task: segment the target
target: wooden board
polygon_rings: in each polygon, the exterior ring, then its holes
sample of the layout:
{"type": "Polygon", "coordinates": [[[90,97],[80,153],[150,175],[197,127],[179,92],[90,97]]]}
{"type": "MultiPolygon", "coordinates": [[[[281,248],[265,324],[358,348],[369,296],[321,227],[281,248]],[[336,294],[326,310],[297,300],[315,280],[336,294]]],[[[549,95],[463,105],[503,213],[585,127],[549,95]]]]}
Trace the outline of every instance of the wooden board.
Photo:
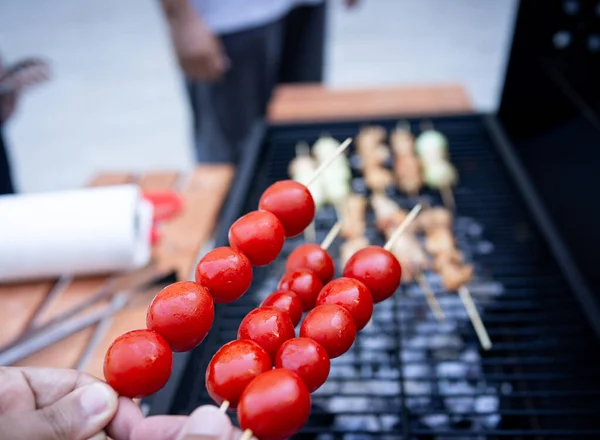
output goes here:
{"type": "Polygon", "coordinates": [[[336,89],[316,84],[306,85],[281,85],[275,91],[268,110],[268,118],[271,123],[315,122],[337,120],[364,119],[381,117],[412,116],[467,113],[472,111],[471,103],[463,87],[454,84],[392,87],[365,89],[336,89]]]}
{"type": "MultiPolygon", "coordinates": [[[[221,206],[227,194],[234,172],[233,167],[225,165],[199,167],[183,179],[184,188],[181,192],[184,203],[184,210],[179,216],[166,223],[161,231],[162,239],[154,250],[155,264],[165,270],[175,270],[181,279],[188,279],[200,248],[213,232],[221,206]]],[[[114,277],[107,276],[81,277],[71,280],[63,278],[60,289],[54,289],[52,295],[48,296],[57,280],[0,286],[0,318],[4,322],[0,335],[0,346],[17,337],[27,328],[45,323],[93,296],[114,277]]],[[[99,343],[86,362],[85,370],[102,377],[101,366],[105,350],[114,338],[125,331],[145,327],[145,311],[156,290],[138,293],[127,307],[114,316],[108,323],[106,332],[102,335],[99,343]]],[[[95,330],[93,325],[20,361],[17,365],[46,366],[73,368],[78,364],[95,330]]],[[[177,188],[182,177],[177,172],[149,172],[137,178],[127,173],[103,173],[92,180],[89,186],[101,186],[135,182],[145,191],[158,191],[177,188]]],[[[108,300],[93,306],[102,307],[108,300]]]]}

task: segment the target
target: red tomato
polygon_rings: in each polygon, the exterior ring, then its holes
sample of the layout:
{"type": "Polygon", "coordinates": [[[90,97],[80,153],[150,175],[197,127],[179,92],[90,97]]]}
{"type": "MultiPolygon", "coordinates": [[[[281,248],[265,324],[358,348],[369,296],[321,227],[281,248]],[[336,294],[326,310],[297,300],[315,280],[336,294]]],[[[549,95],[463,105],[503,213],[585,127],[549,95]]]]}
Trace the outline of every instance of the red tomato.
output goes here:
{"type": "Polygon", "coordinates": [[[108,349],[105,357],[103,370],[106,381],[119,395],[131,398],[140,398],[148,396],[158,391],[167,383],[172,370],[173,356],[169,345],[165,339],[155,331],[149,330],[133,330],[118,337],[108,349]]]}
{"type": "Polygon", "coordinates": [[[288,438],[299,431],[307,421],[310,413],[311,401],[309,392],[301,379],[297,374],[285,369],[275,369],[261,374],[250,383],[243,392],[238,405],[238,421],[243,430],[250,429],[255,437],[261,440],[283,440],[288,438]]]}
{"type": "Polygon", "coordinates": [[[394,255],[381,247],[375,246],[370,246],[356,252],[348,261],[344,269],[343,276],[356,279],[364,283],[371,293],[375,304],[392,296],[400,284],[400,281],[402,272],[400,264],[394,255]]]}
{"type": "Polygon", "coordinates": [[[278,285],[278,289],[283,290],[289,290],[297,294],[302,302],[304,311],[308,311],[314,307],[318,295],[322,287],[322,283],[319,278],[313,271],[302,269],[287,273],[283,276],[278,285]]]}
{"type": "Polygon", "coordinates": [[[245,254],[253,266],[261,266],[266,265],[274,261],[283,247],[285,239],[285,232],[281,223],[275,215],[267,211],[254,211],[245,215],[236,221],[231,227],[229,231],[229,240],[231,247],[240,251],[245,254]]]}
{"type": "Polygon", "coordinates": [[[329,304],[336,304],[345,308],[352,316],[356,325],[357,330],[361,330],[369,321],[373,312],[373,300],[371,294],[365,285],[361,282],[355,279],[342,277],[334,280],[323,287],[316,301],[316,305],[329,304]]]}
{"type": "Polygon", "coordinates": [[[327,379],[330,369],[330,360],[325,348],[315,341],[308,338],[293,338],[283,343],[276,356],[275,363],[276,368],[284,368],[298,374],[305,384],[309,392],[312,392],[319,388],[327,379]]]}
{"type": "Polygon", "coordinates": [[[262,307],[272,306],[288,314],[294,327],[298,324],[302,316],[303,309],[301,300],[294,292],[285,290],[277,290],[265,298],[261,304],[262,307]]]}
{"type": "Polygon", "coordinates": [[[292,237],[299,234],[313,221],[315,214],[315,204],[312,195],[306,186],[292,180],[284,180],[276,182],[266,189],[262,195],[259,202],[259,209],[271,212],[281,221],[285,230],[286,237],[292,237]]]}
{"type": "Polygon", "coordinates": [[[248,339],[252,340],[261,346],[269,355],[273,359],[282,343],[287,340],[295,337],[294,326],[288,314],[274,307],[260,307],[249,312],[244,318],[240,324],[238,331],[238,339],[248,339]]]}
{"type": "Polygon", "coordinates": [[[212,399],[220,406],[224,401],[229,401],[231,410],[236,409],[240,397],[245,388],[252,380],[263,372],[271,370],[272,362],[266,351],[253,341],[247,340],[236,340],[226,344],[218,350],[212,358],[207,368],[205,377],[207,390],[212,399]]]}
{"type": "Polygon", "coordinates": [[[178,352],[188,351],[199,345],[211,329],[214,318],[214,305],[208,289],[197,283],[189,281],[180,281],[167,286],[156,295],[148,309],[146,320],[147,328],[155,331],[165,338],[173,351],[178,352]]]}
{"type": "Polygon", "coordinates": [[[199,262],[196,268],[195,280],[207,288],[210,292],[215,303],[220,304],[232,302],[240,298],[249,289],[252,279],[252,269],[250,261],[243,253],[230,247],[219,247],[207,253],[199,262]]]}
{"type": "Polygon", "coordinates": [[[301,269],[305,269],[313,271],[319,278],[323,284],[329,283],[334,275],[334,263],[329,253],[318,245],[313,243],[307,243],[299,246],[289,255],[286,266],[286,271],[290,272],[301,269]]]}
{"type": "Polygon", "coordinates": [[[344,308],[340,306],[332,304],[324,304],[316,307],[307,314],[301,326],[300,333],[301,337],[311,338],[323,346],[331,359],[335,358],[343,354],[350,348],[356,337],[356,326],[351,314],[344,308]]]}

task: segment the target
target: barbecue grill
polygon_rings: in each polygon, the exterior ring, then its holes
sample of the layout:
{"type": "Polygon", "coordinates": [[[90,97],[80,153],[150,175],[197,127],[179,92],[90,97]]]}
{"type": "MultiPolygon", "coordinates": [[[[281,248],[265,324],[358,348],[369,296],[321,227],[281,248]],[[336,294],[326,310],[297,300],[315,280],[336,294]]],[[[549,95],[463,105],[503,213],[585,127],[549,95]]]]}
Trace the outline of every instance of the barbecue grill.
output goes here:
{"type": "MultiPolygon", "coordinates": [[[[532,1],[522,1],[499,115],[470,115],[408,118],[415,135],[424,122],[430,122],[449,139],[450,159],[459,172],[460,182],[455,191],[456,205],[455,235],[460,248],[475,266],[475,278],[469,287],[494,344],[490,351],[482,351],[457,294],[445,292],[435,274],[428,277],[447,319],[441,324],[434,319],[420,290],[415,286],[402,286],[392,298],[376,306],[372,321],[358,336],[352,350],[332,361],[330,377],[313,395],[311,418],[297,438],[333,439],[560,438],[600,438],[600,366],[599,333],[600,316],[594,293],[597,277],[589,271],[591,256],[584,246],[572,244],[583,232],[569,230],[560,209],[565,210],[564,197],[552,198],[557,185],[541,171],[560,158],[569,175],[600,172],[599,162],[589,160],[599,155],[598,84],[587,84],[564,61],[574,57],[599,74],[599,52],[583,51],[577,43],[600,26],[600,9],[596,17],[585,16],[588,33],[582,32],[572,4],[580,5],[579,15],[598,2],[545,2],[548,20],[536,27],[530,23],[539,17],[532,1]],[[581,148],[579,157],[563,158],[572,146],[564,141],[569,131],[577,133],[578,145],[596,145],[594,153],[581,148]],[[577,29],[567,47],[556,44],[556,31],[566,31],[577,29]],[[550,146],[541,160],[533,159],[541,144],[550,146]],[[522,122],[523,109],[540,115],[522,122]],[[548,79],[549,70],[563,76],[559,83],[548,79]],[[531,91],[523,82],[540,77],[531,91]],[[528,98],[543,95],[543,102],[531,103],[528,98]],[[550,132],[564,135],[547,143],[550,132]],[[527,78],[523,80],[523,60],[527,60],[527,78]]],[[[325,131],[339,140],[355,135],[364,124],[378,124],[391,131],[398,121],[394,119],[257,127],[225,210],[216,245],[227,245],[227,227],[242,214],[256,208],[261,192],[273,182],[288,178],[286,170],[298,141],[314,142],[325,131]]],[[[177,356],[174,376],[165,389],[145,402],[152,413],[189,413],[199,405],[211,402],[204,385],[204,373],[211,356],[225,343],[235,338],[242,317],[275,288],[284,270],[286,257],[303,239],[288,239],[281,255],[271,266],[255,269],[253,285],[248,293],[235,303],[216,307],[215,326],[206,341],[190,354],[177,356]]],[[[334,209],[325,207],[316,216],[317,238],[321,240],[336,220],[334,209]]],[[[590,198],[571,210],[571,215],[598,217],[598,209],[589,207],[590,198]]],[[[367,236],[373,244],[384,243],[368,216],[367,236]]],[[[408,209],[417,201],[394,191],[388,194],[408,209]]],[[[356,170],[352,185],[356,192],[366,192],[360,173],[356,170]]],[[[420,197],[435,205],[441,204],[438,193],[426,191],[420,197]]],[[[565,194],[579,186],[576,180],[562,183],[565,194]]],[[[588,243],[598,242],[598,231],[587,230],[588,243]]],[[[330,248],[335,260],[338,255],[339,240],[330,248]]],[[[580,224],[589,225],[589,217],[580,224]]]]}

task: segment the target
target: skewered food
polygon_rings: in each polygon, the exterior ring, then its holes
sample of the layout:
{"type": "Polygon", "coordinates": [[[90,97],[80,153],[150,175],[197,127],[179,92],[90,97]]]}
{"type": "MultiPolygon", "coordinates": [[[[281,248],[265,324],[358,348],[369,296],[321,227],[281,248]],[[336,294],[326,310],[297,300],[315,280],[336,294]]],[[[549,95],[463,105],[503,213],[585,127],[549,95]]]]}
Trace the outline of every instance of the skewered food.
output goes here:
{"type": "Polygon", "coordinates": [[[440,132],[436,130],[426,130],[417,137],[415,141],[415,146],[417,153],[421,158],[426,166],[430,162],[431,162],[446,158],[448,154],[448,143],[446,137],[440,132]]]}
{"type": "Polygon", "coordinates": [[[275,368],[284,368],[297,374],[302,380],[311,393],[320,387],[326,380],[329,374],[330,368],[330,360],[325,348],[315,341],[308,338],[293,338],[283,343],[276,356],[275,363],[275,368]]]}
{"type": "Polygon", "coordinates": [[[447,251],[451,251],[455,249],[455,242],[454,237],[452,233],[449,229],[442,227],[438,227],[429,231],[426,237],[425,243],[425,247],[428,252],[436,256],[439,253],[447,251]]]}
{"type": "Polygon", "coordinates": [[[411,195],[418,194],[423,185],[423,179],[420,161],[414,156],[409,155],[397,156],[394,162],[394,169],[397,185],[400,190],[411,195]]]}
{"type": "Polygon", "coordinates": [[[448,265],[459,264],[463,262],[464,258],[462,253],[456,249],[450,249],[437,253],[434,257],[433,264],[432,266],[435,271],[440,272],[444,266],[448,265]]]}
{"type": "Polygon", "coordinates": [[[392,296],[400,284],[402,270],[400,264],[394,255],[382,248],[377,246],[369,246],[355,253],[348,261],[344,269],[343,276],[356,279],[362,282],[368,288],[372,295],[374,303],[378,303],[392,296]]]}
{"type": "Polygon", "coordinates": [[[315,214],[315,204],[311,194],[306,186],[293,180],[283,180],[275,183],[268,187],[263,193],[259,202],[259,209],[270,212],[278,218],[284,227],[286,237],[292,237],[299,234],[313,221],[315,214]]]}
{"type": "Polygon", "coordinates": [[[455,185],[458,177],[455,169],[447,160],[434,160],[426,163],[424,169],[424,180],[429,187],[436,189],[447,188],[455,185]]]}
{"type": "Polygon", "coordinates": [[[288,314],[294,327],[300,322],[303,312],[303,308],[301,300],[294,292],[286,290],[277,290],[266,297],[261,304],[261,307],[274,307],[288,314]]]}
{"type": "Polygon", "coordinates": [[[364,179],[366,186],[370,189],[375,192],[383,192],[387,188],[393,185],[394,179],[392,172],[389,170],[380,166],[375,165],[367,167],[363,171],[364,179]]]}
{"type": "Polygon", "coordinates": [[[160,334],[151,330],[133,330],[118,337],[108,349],[105,357],[103,370],[106,381],[119,395],[131,398],[139,398],[148,396],[159,390],[167,383],[172,370],[173,356],[168,343],[160,334]]]}
{"type": "Polygon", "coordinates": [[[419,216],[416,222],[420,230],[426,233],[431,230],[438,228],[445,228],[449,230],[452,230],[453,220],[452,213],[448,209],[441,207],[435,207],[424,210],[419,216]]]}
{"type": "Polygon", "coordinates": [[[397,127],[390,136],[390,142],[393,150],[396,156],[414,156],[415,152],[414,145],[414,138],[409,130],[401,127],[397,127]]]}
{"type": "MultiPolygon", "coordinates": [[[[300,155],[293,159],[288,169],[288,173],[293,180],[301,183],[306,182],[312,177],[317,168],[316,162],[310,155],[306,154],[307,155],[300,155]]],[[[315,204],[315,208],[318,209],[325,204],[326,198],[323,186],[323,179],[321,178],[312,183],[309,188],[308,188],[313,198],[315,204]]]]}
{"type": "Polygon", "coordinates": [[[365,225],[365,213],[367,202],[366,197],[356,194],[350,194],[345,200],[340,212],[342,229],[339,234],[348,239],[364,236],[366,226],[365,225]]]}
{"type": "Polygon", "coordinates": [[[262,266],[273,262],[283,247],[285,236],[285,232],[283,226],[278,218],[273,214],[267,211],[254,211],[245,215],[232,224],[229,230],[229,240],[231,247],[238,250],[247,256],[253,266],[262,266]]]}
{"type": "Polygon", "coordinates": [[[365,285],[359,281],[351,278],[346,278],[342,277],[332,281],[323,287],[317,298],[316,305],[329,304],[336,304],[345,308],[352,316],[356,325],[357,332],[363,329],[371,318],[373,311],[373,300],[371,294],[365,285]]]}
{"type": "Polygon", "coordinates": [[[404,283],[408,283],[414,281],[418,275],[428,268],[429,262],[426,254],[423,248],[417,239],[413,234],[404,234],[396,239],[393,244],[391,251],[392,253],[398,260],[402,269],[402,274],[401,281],[404,283]]]}
{"type": "Polygon", "coordinates": [[[213,400],[219,405],[228,400],[230,409],[236,409],[241,395],[248,384],[261,373],[271,370],[272,362],[267,352],[258,344],[250,340],[245,339],[229,342],[219,349],[212,358],[207,368],[205,379],[207,391],[213,400]]]}
{"type": "Polygon", "coordinates": [[[467,284],[472,280],[474,269],[472,265],[466,264],[447,264],[442,267],[440,273],[445,290],[454,291],[467,284]]]}
{"type": "Polygon", "coordinates": [[[301,245],[292,251],[287,259],[286,268],[286,272],[292,272],[299,269],[305,269],[313,271],[319,278],[323,284],[327,283],[333,278],[334,272],[334,263],[329,253],[319,245],[312,243],[306,243],[301,245]]]}
{"type": "Polygon", "coordinates": [[[408,212],[400,208],[396,202],[384,194],[379,193],[373,195],[371,198],[371,204],[375,213],[376,225],[379,230],[385,234],[390,231],[398,227],[404,220],[408,214],[408,212]]]}
{"type": "Polygon", "coordinates": [[[379,145],[383,143],[387,135],[385,128],[378,126],[368,126],[360,129],[358,136],[356,138],[356,143],[357,151],[360,156],[364,156],[369,154],[370,150],[374,149],[379,145]]]}
{"type": "Polygon", "coordinates": [[[364,170],[370,167],[380,167],[386,163],[387,163],[391,156],[390,150],[385,144],[379,144],[372,147],[361,152],[361,166],[363,170],[364,170]]]}
{"type": "MultiPolygon", "coordinates": [[[[340,142],[330,136],[321,136],[314,145],[312,150],[318,164],[320,164],[326,161],[335,153],[336,149],[340,146],[340,142]]],[[[334,159],[334,160],[325,172],[326,176],[328,174],[337,176],[341,180],[349,180],[351,177],[350,167],[346,156],[340,155],[334,159]]]]}
{"type": "Polygon", "coordinates": [[[249,289],[252,279],[252,269],[250,261],[243,253],[230,247],[219,247],[207,253],[198,263],[196,268],[195,277],[196,282],[206,287],[212,296],[215,303],[220,304],[228,303],[238,299],[249,289]]]}
{"type": "Polygon", "coordinates": [[[289,315],[274,307],[260,307],[249,312],[242,321],[238,329],[238,339],[242,340],[245,339],[252,340],[262,347],[269,355],[273,359],[282,343],[287,340],[295,337],[294,326],[289,315]]]}
{"type": "Polygon", "coordinates": [[[316,307],[307,314],[300,328],[300,336],[312,339],[324,347],[331,359],[340,356],[350,348],[356,337],[356,327],[352,315],[343,307],[333,304],[324,304],[316,307]]]}
{"type": "Polygon", "coordinates": [[[288,290],[294,292],[300,299],[302,303],[304,311],[307,311],[314,307],[316,299],[322,287],[322,283],[317,275],[312,271],[304,269],[300,269],[285,274],[281,279],[278,285],[278,289],[283,290],[288,290]]]}
{"type": "Polygon", "coordinates": [[[248,385],[242,394],[238,406],[238,420],[241,427],[246,430],[251,430],[255,437],[261,440],[283,440],[290,437],[302,428],[308,419],[310,413],[311,403],[310,395],[304,383],[296,373],[285,369],[278,368],[261,374],[248,385]]]}
{"type": "Polygon", "coordinates": [[[155,331],[167,341],[172,351],[181,352],[191,350],[201,343],[207,335],[212,326],[214,318],[214,309],[213,300],[207,288],[195,282],[187,281],[180,281],[167,286],[156,295],[148,309],[146,320],[146,325],[149,330],[155,331]]]}

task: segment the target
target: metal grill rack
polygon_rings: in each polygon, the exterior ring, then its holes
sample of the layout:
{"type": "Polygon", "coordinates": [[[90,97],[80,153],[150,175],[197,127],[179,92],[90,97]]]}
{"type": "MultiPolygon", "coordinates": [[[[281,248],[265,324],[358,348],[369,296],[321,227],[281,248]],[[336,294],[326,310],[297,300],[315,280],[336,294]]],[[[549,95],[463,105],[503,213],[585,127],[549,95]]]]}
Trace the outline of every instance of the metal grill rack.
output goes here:
{"type": "MultiPolygon", "coordinates": [[[[455,232],[459,246],[475,264],[476,275],[470,289],[495,346],[488,353],[481,350],[458,296],[444,291],[434,273],[428,276],[447,318],[444,324],[435,322],[418,287],[404,286],[392,298],[376,306],[372,322],[359,335],[351,351],[332,361],[331,373],[325,385],[314,393],[311,419],[297,438],[389,439],[504,438],[600,438],[600,392],[598,342],[557,265],[529,217],[518,192],[503,165],[480,115],[432,119],[434,126],[449,138],[451,160],[458,170],[461,181],[455,191],[457,208],[455,232]]],[[[187,413],[210,400],[204,388],[204,372],[211,355],[225,343],[236,338],[237,326],[245,314],[276,288],[288,254],[302,239],[288,240],[280,258],[271,266],[256,269],[252,288],[240,301],[218,308],[213,330],[202,346],[190,355],[170,412],[187,413]]],[[[298,140],[313,142],[325,131],[339,139],[355,135],[361,126],[357,123],[273,127],[267,131],[256,171],[245,183],[251,191],[238,215],[255,208],[262,190],[274,181],[287,178],[287,168],[298,140]]],[[[325,209],[317,215],[317,236],[320,240],[335,221],[333,209],[325,209]]],[[[403,207],[411,207],[415,202],[395,192],[391,194],[403,207]]],[[[383,241],[369,221],[369,237],[375,244],[383,241]]],[[[422,196],[436,204],[441,204],[437,193],[426,191],[422,196]]],[[[392,130],[396,121],[371,121],[392,130]]],[[[421,120],[410,120],[415,132],[421,120]]],[[[352,184],[361,191],[359,175],[352,184]]],[[[334,244],[331,251],[335,259],[338,247],[334,244]]]]}

